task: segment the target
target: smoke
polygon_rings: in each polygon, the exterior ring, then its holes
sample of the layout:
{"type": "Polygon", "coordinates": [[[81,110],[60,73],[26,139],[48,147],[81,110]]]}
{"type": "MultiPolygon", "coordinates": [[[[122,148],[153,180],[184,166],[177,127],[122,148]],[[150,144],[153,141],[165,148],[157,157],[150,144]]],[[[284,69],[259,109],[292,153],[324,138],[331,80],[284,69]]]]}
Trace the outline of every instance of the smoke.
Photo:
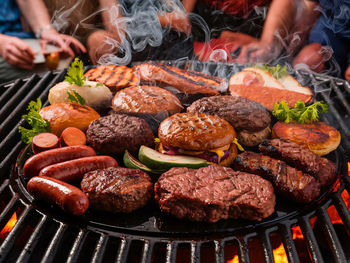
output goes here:
{"type": "MultiPolygon", "coordinates": [[[[182,44],[191,41],[192,35],[186,34],[189,29],[198,28],[204,37],[203,41],[208,42],[215,31],[208,25],[202,17],[195,13],[186,14],[181,1],[177,0],[123,0],[109,8],[103,9],[89,8],[90,13],[86,15],[86,6],[90,1],[79,0],[69,7],[62,7],[55,11],[52,18],[52,23],[58,30],[62,30],[73,27],[72,34],[77,37],[81,29],[92,31],[103,27],[103,23],[90,22],[95,18],[106,12],[110,20],[110,24],[113,34],[106,36],[100,48],[96,50],[96,56],[99,64],[120,64],[127,65],[132,61],[135,53],[144,53],[145,60],[154,57],[158,54],[165,53],[169,47],[169,53],[178,55],[176,59],[181,60],[194,59],[190,55],[190,46],[183,45],[184,49],[188,49],[187,53],[180,49],[182,44]],[[179,49],[171,50],[170,42],[166,47],[168,35],[174,31],[176,35],[173,39],[179,38],[179,49]],[[72,17],[81,17],[77,23],[72,17]],[[189,20],[193,28],[188,28],[189,20]]],[[[322,73],[333,75],[339,75],[341,71],[339,64],[332,56],[335,50],[331,49],[332,41],[326,34],[322,35],[325,42],[324,47],[316,51],[321,59],[309,67],[307,61],[293,61],[298,56],[302,46],[306,44],[308,36],[305,32],[312,25],[305,14],[306,5],[303,0],[294,1],[293,27],[283,26],[274,32],[275,44],[269,47],[260,47],[253,41],[244,42],[241,38],[228,40],[228,44],[218,46],[209,53],[206,59],[210,61],[229,63],[233,62],[246,63],[265,63],[273,65],[279,64],[286,65],[291,69],[316,70],[322,69],[322,73]],[[325,63],[327,64],[327,68],[322,68],[325,63]],[[237,42],[237,46],[233,46],[237,42]]],[[[325,27],[336,33],[341,32],[350,38],[348,19],[350,15],[350,7],[341,1],[334,14],[330,16],[327,7],[317,7],[314,11],[320,12],[320,16],[324,18],[322,22],[325,27]]],[[[263,20],[268,16],[268,8],[255,6],[252,12],[256,16],[249,16],[240,25],[234,26],[227,25],[227,29],[239,32],[249,25],[259,27],[259,21],[256,17],[263,20]]],[[[211,16],[215,17],[215,11],[211,16]]]]}
{"type": "MultiPolygon", "coordinates": [[[[119,42],[112,39],[107,39],[107,45],[113,46],[120,52],[116,53],[103,55],[98,62],[100,64],[105,63],[124,64],[128,64],[132,61],[133,53],[149,52],[148,47],[160,47],[166,41],[165,37],[170,33],[171,29],[177,29],[179,36],[182,30],[185,31],[187,24],[186,25],[187,18],[183,10],[184,9],[180,1],[164,1],[162,5],[155,1],[148,0],[146,1],[124,1],[123,5],[119,6],[122,16],[116,16],[112,23],[116,31],[119,29],[121,24],[125,25],[125,35],[119,34],[120,38],[119,42]],[[162,21],[158,18],[162,16],[162,21]],[[184,28],[181,28],[182,24],[184,28]]],[[[189,40],[188,36],[181,41],[184,43],[189,40]]],[[[109,16],[113,17],[112,11],[111,9],[109,16]]],[[[156,51],[157,53],[166,52],[165,50],[161,51],[156,51]]],[[[181,59],[181,55],[179,55],[177,59],[181,59]]],[[[151,56],[155,54],[148,54],[151,56]]]]}
{"type": "Polygon", "coordinates": [[[95,11],[97,9],[92,6],[89,0],[79,0],[74,2],[62,0],[53,0],[48,7],[52,14],[51,23],[59,32],[63,32],[71,34],[73,36],[79,37],[78,32],[79,29],[92,30],[96,29],[97,24],[91,21],[98,16],[101,12],[101,10],[95,11]]]}

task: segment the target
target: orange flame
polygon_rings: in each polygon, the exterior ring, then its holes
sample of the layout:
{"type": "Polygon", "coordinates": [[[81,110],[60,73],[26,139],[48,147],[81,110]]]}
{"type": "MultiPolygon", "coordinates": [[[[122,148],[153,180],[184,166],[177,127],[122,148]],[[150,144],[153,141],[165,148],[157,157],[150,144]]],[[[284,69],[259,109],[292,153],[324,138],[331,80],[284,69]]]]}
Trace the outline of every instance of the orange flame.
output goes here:
{"type": "Polygon", "coordinates": [[[293,236],[293,240],[298,239],[302,239],[304,238],[301,230],[299,226],[295,226],[297,227],[293,227],[292,230],[293,236]]]}
{"type": "Polygon", "coordinates": [[[10,219],[1,231],[0,234],[0,240],[4,240],[2,239],[6,238],[7,234],[11,231],[17,222],[17,215],[15,211],[14,213],[10,219]]]}
{"type": "Polygon", "coordinates": [[[227,263],[239,263],[239,260],[238,255],[235,255],[234,258],[228,261],[225,262],[227,263]]]}
{"type": "Polygon", "coordinates": [[[277,263],[288,263],[288,260],[287,255],[284,248],[283,244],[281,243],[279,247],[273,250],[274,260],[277,263]]]}
{"type": "MultiPolygon", "coordinates": [[[[343,224],[343,223],[334,205],[331,205],[327,210],[329,216],[333,224],[337,224],[338,223],[343,224]]],[[[341,194],[341,196],[344,201],[344,202],[350,212],[350,196],[346,189],[341,194]]],[[[350,177],[350,163],[348,163],[348,174],[350,177]]]]}
{"type": "MultiPolygon", "coordinates": [[[[288,263],[288,258],[286,253],[282,241],[280,245],[280,246],[275,249],[273,249],[274,261],[277,263],[288,263]]],[[[343,223],[340,218],[334,206],[330,206],[327,210],[328,213],[332,223],[334,224],[337,223],[343,223]]],[[[300,239],[304,239],[302,232],[299,226],[297,226],[292,228],[293,238],[293,240],[300,239]]],[[[345,190],[344,190],[341,195],[345,203],[349,210],[350,212],[350,197],[349,193],[345,190]]],[[[227,261],[226,263],[239,263],[239,260],[238,255],[235,255],[233,259],[227,261]]],[[[310,219],[310,223],[312,227],[313,227],[317,218],[316,217],[310,219]]],[[[350,177],[350,161],[348,164],[348,174],[350,177]]]]}

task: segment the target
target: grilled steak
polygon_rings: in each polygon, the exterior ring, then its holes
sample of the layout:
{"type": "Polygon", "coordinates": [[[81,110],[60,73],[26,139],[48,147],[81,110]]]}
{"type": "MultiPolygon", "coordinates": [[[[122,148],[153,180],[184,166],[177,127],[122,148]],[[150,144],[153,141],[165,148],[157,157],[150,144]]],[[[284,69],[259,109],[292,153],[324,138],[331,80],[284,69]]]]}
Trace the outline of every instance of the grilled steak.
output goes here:
{"type": "Polygon", "coordinates": [[[276,192],[291,200],[302,203],[307,203],[318,197],[320,193],[320,183],[313,177],[288,165],[284,162],[259,153],[250,152],[246,151],[236,157],[234,165],[235,169],[259,175],[268,180],[274,185],[276,192]]]}
{"type": "Polygon", "coordinates": [[[125,212],[127,213],[145,206],[152,196],[153,188],[150,177],[144,172],[140,170],[117,167],[118,168],[112,167],[109,168],[96,170],[85,174],[81,184],[81,189],[88,196],[90,205],[93,209],[115,212],[125,212]]]}
{"type": "Polygon", "coordinates": [[[172,93],[164,89],[154,86],[132,86],[134,87],[129,87],[117,92],[112,101],[112,107],[114,111],[119,113],[144,114],[150,114],[155,115],[158,113],[168,113],[165,115],[171,115],[180,112],[183,108],[178,98],[172,93]]]}
{"type": "Polygon", "coordinates": [[[127,149],[128,151],[137,155],[140,145],[153,146],[154,140],[153,132],[147,122],[143,119],[136,117],[123,114],[112,114],[100,118],[90,123],[86,133],[87,139],[87,143],[100,153],[109,154],[123,154],[127,149]]]}
{"type": "Polygon", "coordinates": [[[158,202],[161,210],[179,218],[184,218],[195,221],[200,221],[215,222],[221,219],[234,218],[242,218],[252,220],[260,220],[269,216],[274,212],[275,200],[274,190],[270,182],[256,175],[235,171],[230,168],[214,165],[198,169],[178,168],[173,168],[160,176],[155,186],[155,198],[158,202]]]}
{"type": "Polygon", "coordinates": [[[336,171],[335,166],[333,162],[325,158],[320,157],[300,145],[290,141],[282,139],[274,139],[272,140],[267,140],[259,145],[259,150],[265,154],[275,158],[283,160],[290,165],[299,169],[306,173],[310,174],[314,177],[320,182],[321,186],[326,186],[333,182],[336,175],[336,171]]]}
{"type": "Polygon", "coordinates": [[[194,102],[191,106],[187,108],[187,112],[193,114],[197,113],[200,114],[215,115],[226,120],[238,131],[244,130],[253,132],[260,131],[264,129],[270,125],[271,119],[270,115],[264,107],[258,103],[241,97],[225,96],[214,96],[210,97],[205,97],[198,100],[194,102]]]}
{"type": "Polygon", "coordinates": [[[191,94],[199,93],[204,94],[207,96],[219,95],[219,91],[227,91],[227,81],[221,78],[208,75],[203,73],[187,70],[185,70],[174,67],[148,62],[150,63],[145,63],[135,66],[134,69],[139,75],[141,81],[145,81],[149,82],[151,81],[155,82],[169,85],[177,89],[181,92],[191,94]]]}
{"type": "Polygon", "coordinates": [[[88,80],[100,82],[109,87],[113,93],[123,88],[136,85],[139,83],[139,79],[132,69],[126,66],[110,65],[103,65],[98,67],[91,69],[84,74],[84,75],[88,80]]]}

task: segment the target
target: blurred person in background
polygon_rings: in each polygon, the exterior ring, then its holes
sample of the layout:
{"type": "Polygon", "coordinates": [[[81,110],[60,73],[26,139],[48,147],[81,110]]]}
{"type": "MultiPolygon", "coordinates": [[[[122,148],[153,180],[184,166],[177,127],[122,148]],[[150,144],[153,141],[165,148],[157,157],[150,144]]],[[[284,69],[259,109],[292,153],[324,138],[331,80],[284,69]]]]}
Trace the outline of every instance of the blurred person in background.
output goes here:
{"type": "Polygon", "coordinates": [[[50,43],[55,45],[64,53],[72,57],[77,53],[86,52],[85,47],[77,40],[70,36],[58,33],[55,28],[51,25],[49,14],[42,0],[0,0],[0,83],[6,82],[17,78],[21,78],[42,70],[47,70],[47,67],[39,68],[34,65],[34,61],[36,55],[32,48],[25,40],[35,38],[42,40],[43,48],[45,47],[45,43],[50,43]]]}
{"type": "Polygon", "coordinates": [[[313,0],[313,2],[309,1],[314,5],[318,5],[315,9],[319,11],[319,17],[311,31],[308,40],[309,44],[302,49],[293,62],[294,66],[301,63],[308,65],[311,69],[317,72],[321,72],[323,70],[329,70],[330,64],[328,60],[331,56],[322,56],[323,60],[321,60],[318,67],[313,60],[310,61],[310,57],[318,57],[324,53],[325,48],[331,48],[331,55],[339,67],[339,71],[332,74],[350,81],[350,0],[313,0]]]}
{"type": "Polygon", "coordinates": [[[310,69],[316,72],[321,72],[327,69],[327,73],[350,80],[350,0],[345,0],[274,0],[271,6],[266,20],[261,38],[242,46],[239,57],[233,61],[243,63],[270,63],[283,56],[292,64],[294,68],[305,65],[310,69]],[[331,69],[331,58],[336,61],[336,67],[331,69]]]}
{"type": "Polygon", "coordinates": [[[181,5],[178,1],[168,0],[121,0],[117,1],[113,0],[100,0],[99,3],[102,10],[102,15],[103,27],[99,28],[88,37],[87,41],[87,45],[90,58],[94,64],[98,63],[108,63],[127,64],[133,61],[155,60],[190,59],[193,57],[193,42],[190,36],[191,26],[187,16],[181,5]]]}
{"type": "MultiPolygon", "coordinates": [[[[192,23],[192,33],[195,41],[194,46],[194,52],[200,60],[218,60],[222,59],[231,62],[235,57],[241,46],[246,45],[254,41],[261,36],[266,15],[269,6],[272,0],[183,0],[182,2],[186,11],[195,15],[190,15],[192,23]],[[221,57],[218,58],[212,57],[216,50],[221,50],[221,57]],[[205,24],[204,26],[199,19],[193,19],[199,16],[205,24]]],[[[279,0],[274,0],[278,2],[279,0]]]]}

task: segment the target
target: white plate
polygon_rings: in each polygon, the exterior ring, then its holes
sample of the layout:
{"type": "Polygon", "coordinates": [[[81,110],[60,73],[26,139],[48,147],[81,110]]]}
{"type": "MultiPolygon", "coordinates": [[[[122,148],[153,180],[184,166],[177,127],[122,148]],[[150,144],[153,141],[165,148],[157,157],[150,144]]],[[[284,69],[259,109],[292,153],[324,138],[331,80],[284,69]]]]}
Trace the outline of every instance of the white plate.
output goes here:
{"type": "MultiPolygon", "coordinates": [[[[39,41],[38,39],[23,39],[24,41],[30,45],[33,50],[35,54],[34,64],[38,64],[45,63],[45,58],[43,53],[42,52],[39,41]]],[[[46,47],[46,49],[47,53],[51,53],[54,52],[59,51],[59,48],[56,46],[51,44],[47,44],[46,47]]]]}

